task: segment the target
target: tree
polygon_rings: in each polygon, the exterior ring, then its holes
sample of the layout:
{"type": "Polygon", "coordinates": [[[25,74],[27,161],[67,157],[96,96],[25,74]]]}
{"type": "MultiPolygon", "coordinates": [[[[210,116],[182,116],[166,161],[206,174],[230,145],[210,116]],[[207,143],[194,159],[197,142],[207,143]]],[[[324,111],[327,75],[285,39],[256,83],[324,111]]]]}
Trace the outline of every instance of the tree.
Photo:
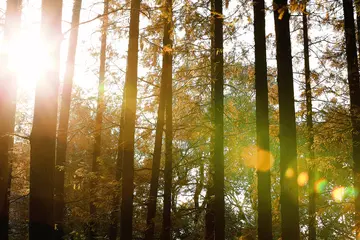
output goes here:
{"type": "Polygon", "coordinates": [[[64,82],[62,94],[59,122],[56,152],[55,186],[54,219],[55,219],[56,229],[55,238],[59,240],[63,238],[64,232],[64,210],[65,206],[64,199],[65,169],[66,157],[67,143],[69,119],[70,114],[71,96],[74,72],[78,33],[78,29],[82,0],[75,0],[73,4],[71,30],[70,35],[66,69],[64,78],[64,82]]]}
{"type": "Polygon", "coordinates": [[[165,4],[164,19],[164,27],[163,50],[163,61],[162,76],[164,79],[166,92],[165,97],[166,121],[166,128],[165,135],[166,133],[165,144],[166,149],[165,156],[164,181],[164,194],[163,217],[162,235],[161,238],[163,240],[172,240],[171,226],[172,227],[171,221],[172,185],[172,170],[172,143],[173,139],[172,106],[172,58],[173,52],[172,37],[173,33],[172,6],[172,0],[167,0],[165,4]]]}
{"type": "Polygon", "coordinates": [[[47,67],[43,76],[37,83],[36,89],[34,113],[32,131],[30,137],[31,150],[30,153],[30,192],[29,215],[29,237],[31,240],[40,239],[52,239],[54,226],[53,210],[54,204],[54,185],[56,133],[58,98],[59,72],[60,50],[60,46],[62,38],[61,30],[62,12],[62,0],[42,0],[42,10],[41,29],[42,39],[47,46],[45,49],[47,56],[51,56],[54,60],[54,64],[47,67]]]}
{"type": "Polygon", "coordinates": [[[214,7],[214,12],[212,13],[214,28],[214,78],[215,76],[214,83],[214,121],[215,125],[214,144],[214,192],[215,198],[214,202],[215,222],[215,240],[221,240],[225,239],[225,210],[224,187],[224,122],[223,118],[224,110],[224,95],[223,91],[224,87],[223,58],[223,25],[222,0],[215,0],[214,7]]]}
{"type": "MultiPolygon", "coordinates": [[[[353,169],[354,179],[354,185],[355,189],[359,189],[360,185],[360,116],[360,100],[359,71],[356,47],[356,40],[354,19],[353,0],[343,0],[344,20],[344,28],[346,43],[346,55],[348,78],[349,89],[350,99],[350,108],[352,128],[352,156],[354,163],[353,169]]],[[[355,224],[356,236],[359,236],[360,232],[360,196],[358,193],[355,199],[355,224]]]]}
{"type": "MultiPolygon", "coordinates": [[[[122,178],[123,153],[124,151],[123,146],[124,148],[124,133],[123,135],[124,129],[123,130],[124,124],[124,95],[123,97],[123,102],[121,111],[120,128],[120,132],[118,140],[118,149],[116,161],[115,177],[116,181],[120,182],[122,178]]],[[[112,209],[110,217],[111,223],[110,221],[109,234],[109,239],[112,240],[116,240],[118,233],[118,228],[119,208],[120,198],[116,191],[113,195],[112,204],[112,209]]]]}
{"type": "Polygon", "coordinates": [[[105,108],[104,99],[104,86],[105,82],[106,62],[106,48],[107,40],[108,18],[109,4],[109,0],[105,0],[104,5],[103,22],[101,32],[101,41],[100,58],[99,81],[98,90],[97,109],[96,114],[95,125],[94,140],[95,138],[94,146],[92,162],[92,174],[90,182],[90,195],[91,193],[90,210],[90,239],[94,239],[96,236],[96,205],[95,203],[97,198],[96,195],[97,175],[99,170],[99,158],[101,154],[101,142],[102,128],[103,116],[105,108]]]}
{"type": "Polygon", "coordinates": [[[265,22],[265,4],[263,0],[254,0],[254,23],[255,45],[255,77],[256,99],[256,118],[257,140],[257,162],[258,188],[258,235],[259,239],[272,239],[272,225],[271,202],[271,189],[270,170],[271,166],[270,162],[269,131],[268,95],[267,71],[266,54],[265,22]]]}
{"type": "Polygon", "coordinates": [[[168,99],[167,96],[169,94],[167,86],[172,79],[172,68],[168,65],[173,63],[171,58],[172,52],[172,44],[170,36],[172,30],[171,27],[171,9],[170,9],[172,2],[167,1],[164,11],[164,15],[163,50],[163,57],[161,77],[160,91],[157,122],[156,125],[155,141],[154,152],[152,162],[152,166],[150,188],[149,196],[148,201],[147,219],[146,220],[147,226],[145,234],[145,240],[151,240],[154,238],[155,224],[154,219],[156,215],[156,211],[158,188],[159,183],[160,163],[161,157],[162,139],[164,123],[165,107],[165,100],[168,99]]]}
{"type": "Polygon", "coordinates": [[[280,121],[280,176],[281,192],[280,196],[281,212],[281,234],[283,240],[292,239],[300,239],[299,219],[298,198],[297,173],[297,154],[296,131],[294,100],[293,76],[292,67],[291,45],[289,24],[290,16],[287,6],[287,0],[274,0],[274,7],[275,28],[276,36],[276,49],[277,67],[278,73],[277,77],[279,101],[280,121]]]}
{"type": "MultiPolygon", "coordinates": [[[[306,6],[302,14],[303,26],[304,55],[305,84],[306,110],[306,120],[308,140],[308,144],[309,160],[312,165],[315,159],[314,152],[314,137],[313,122],[312,118],[313,114],[312,109],[312,93],[310,73],[309,41],[308,30],[308,13],[306,13],[306,6]]],[[[309,228],[309,240],[316,240],[316,191],[314,191],[315,177],[315,173],[314,169],[311,165],[309,168],[309,207],[308,205],[309,213],[309,220],[308,224],[309,228]]]]}
{"type": "Polygon", "coordinates": [[[132,0],[131,3],[130,24],[129,31],[129,40],[127,62],[127,66],[124,90],[124,131],[123,154],[122,193],[121,200],[122,198],[121,207],[121,239],[132,239],[133,202],[134,180],[134,139],[136,115],[136,108],[138,68],[138,56],[139,24],[140,0],[132,0]]]}
{"type": "MultiPolygon", "coordinates": [[[[11,160],[11,154],[13,142],[13,138],[11,135],[14,130],[16,103],[16,75],[8,69],[9,59],[11,52],[5,52],[0,55],[0,113],[1,117],[0,122],[0,239],[8,240],[9,222],[9,192],[11,177],[11,172],[10,168],[11,160]]],[[[21,1],[15,0],[8,0],[7,3],[5,17],[5,23],[4,38],[5,44],[11,45],[15,38],[20,26],[21,16],[21,1]]],[[[8,49],[12,49],[8,45],[8,49]]]]}

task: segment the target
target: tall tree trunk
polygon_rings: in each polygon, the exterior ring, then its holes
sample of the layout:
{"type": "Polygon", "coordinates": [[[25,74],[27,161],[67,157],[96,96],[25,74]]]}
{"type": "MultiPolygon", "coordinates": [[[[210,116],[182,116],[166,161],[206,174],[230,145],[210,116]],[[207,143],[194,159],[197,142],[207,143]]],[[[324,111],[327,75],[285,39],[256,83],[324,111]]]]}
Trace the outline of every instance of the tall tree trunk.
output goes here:
{"type": "MultiPolygon", "coordinates": [[[[208,173],[207,188],[206,198],[207,204],[206,202],[205,221],[205,240],[214,240],[215,236],[215,223],[214,200],[214,154],[215,146],[214,148],[215,138],[215,131],[212,131],[210,139],[210,157],[208,173]]],[[[211,93],[210,105],[211,105],[210,113],[211,111],[210,118],[212,129],[215,129],[215,103],[214,96],[215,98],[214,89],[216,76],[215,73],[215,54],[216,50],[215,50],[214,27],[214,19],[211,15],[210,37],[211,41],[210,57],[211,67],[210,79],[211,93]]],[[[211,13],[215,13],[215,0],[211,0],[210,3],[211,13]]]]}
{"type": "Polygon", "coordinates": [[[169,63],[169,58],[167,55],[173,54],[171,52],[165,51],[165,47],[171,47],[170,30],[168,26],[169,18],[167,14],[165,14],[166,18],[164,18],[164,26],[163,47],[164,45],[163,55],[162,70],[160,92],[157,123],[156,128],[155,143],[154,150],[152,166],[152,173],[151,177],[150,190],[148,202],[147,221],[147,228],[145,234],[145,240],[152,240],[154,237],[155,224],[154,219],[156,215],[156,210],[158,187],[159,183],[160,163],[161,158],[162,138],[164,123],[165,105],[165,101],[167,98],[167,85],[169,81],[169,70],[171,74],[172,69],[167,66],[169,63]]]}
{"type": "MultiPolygon", "coordinates": [[[[303,29],[304,51],[304,59],[305,81],[305,85],[306,107],[306,120],[307,124],[308,142],[309,160],[312,164],[314,161],[314,149],[313,151],[314,139],[312,114],[312,93],[310,73],[309,48],[308,23],[308,16],[306,13],[306,7],[303,13],[303,29]]],[[[309,204],[308,208],[309,214],[309,240],[316,240],[316,192],[314,191],[315,177],[315,170],[311,167],[309,167],[309,204]]]]}
{"type": "Polygon", "coordinates": [[[97,234],[96,223],[97,215],[96,217],[97,211],[95,203],[97,199],[96,194],[96,186],[98,183],[97,179],[97,175],[99,170],[99,165],[98,161],[101,154],[101,140],[102,128],[103,114],[105,109],[104,96],[104,89],[106,66],[106,50],[107,38],[108,18],[109,0],[104,1],[103,19],[101,37],[100,62],[98,91],[97,108],[95,123],[95,130],[94,137],[95,141],[94,146],[92,164],[92,174],[90,182],[90,193],[91,197],[90,204],[90,225],[89,223],[90,232],[89,239],[95,239],[97,234]]]}
{"type": "Polygon", "coordinates": [[[47,43],[46,54],[54,59],[54,64],[46,68],[42,77],[37,83],[36,90],[33,125],[30,140],[31,145],[30,160],[30,183],[29,216],[29,236],[30,240],[46,239],[52,239],[54,226],[53,210],[54,204],[54,184],[55,162],[56,129],[57,123],[58,91],[59,79],[60,46],[62,38],[61,30],[62,12],[62,0],[42,0],[42,13],[41,28],[42,40],[47,43]]]}
{"type": "MultiPolygon", "coordinates": [[[[10,165],[11,163],[11,151],[13,143],[13,137],[10,135],[14,129],[16,104],[16,75],[7,69],[9,56],[10,52],[6,53],[2,53],[0,57],[0,137],[0,239],[8,240],[9,220],[9,199],[11,175],[10,165]]],[[[7,5],[5,19],[4,41],[6,45],[11,44],[19,31],[21,18],[21,0],[8,0],[7,5]]]]}
{"type": "MultiPolygon", "coordinates": [[[[357,55],[356,46],[356,40],[354,19],[353,0],[343,0],[345,27],[346,48],[347,62],[348,79],[350,96],[350,105],[352,128],[352,139],[353,155],[354,167],[353,171],[354,177],[354,185],[355,189],[360,189],[360,116],[359,118],[360,110],[360,99],[359,72],[357,55]]],[[[355,222],[356,236],[359,236],[360,232],[360,196],[358,193],[355,199],[355,222]]]]}
{"type": "Polygon", "coordinates": [[[134,140],[136,116],[136,108],[138,68],[138,54],[139,24],[140,0],[132,0],[131,5],[130,22],[129,39],[126,76],[124,90],[124,122],[123,162],[121,208],[121,230],[120,239],[132,239],[133,196],[134,186],[134,140]]]}
{"type": "MultiPolygon", "coordinates": [[[[110,221],[109,236],[109,240],[116,240],[118,234],[119,212],[120,197],[118,193],[119,193],[120,188],[121,187],[117,186],[117,189],[113,195],[112,204],[112,211],[110,217],[111,223],[110,221]]],[[[123,100],[120,119],[120,132],[118,142],[118,150],[116,164],[116,177],[116,181],[119,183],[122,177],[122,171],[123,159],[124,147],[123,149],[124,143],[124,133],[123,135],[124,127],[124,102],[125,96],[123,96],[123,100]]]]}
{"type": "Polygon", "coordinates": [[[55,231],[55,239],[59,240],[63,238],[64,234],[64,210],[65,206],[64,199],[64,191],[65,169],[66,155],[67,145],[68,127],[70,110],[71,100],[71,95],[73,82],[75,59],[78,35],[78,29],[82,0],[74,0],[72,19],[68,53],[67,60],[66,70],[65,72],[63,89],[61,99],[61,104],[59,122],[57,142],[56,157],[55,179],[54,218],[56,226],[55,231]]]}
{"type": "Polygon", "coordinates": [[[291,45],[289,24],[290,16],[287,6],[287,0],[274,0],[274,7],[275,28],[276,36],[276,44],[278,79],[280,122],[280,174],[281,194],[280,198],[281,208],[281,218],[282,240],[300,240],[298,199],[297,172],[297,154],[296,131],[294,99],[293,74],[292,67],[291,45]]]}
{"type": "Polygon", "coordinates": [[[267,74],[266,49],[265,24],[265,5],[264,0],[254,0],[254,24],[255,46],[255,77],[256,99],[256,120],[257,142],[257,158],[258,164],[257,168],[258,184],[258,236],[259,240],[272,239],[271,188],[270,170],[271,166],[270,162],[269,133],[268,93],[267,74]]]}
{"type": "Polygon", "coordinates": [[[165,154],[164,182],[164,194],[163,217],[163,222],[161,238],[163,240],[172,240],[172,233],[171,212],[172,194],[171,196],[172,188],[172,141],[173,137],[172,114],[172,67],[173,45],[172,36],[173,32],[172,7],[172,0],[166,0],[165,7],[165,16],[168,16],[165,20],[164,28],[163,49],[163,75],[166,88],[165,101],[166,123],[165,121],[166,132],[165,145],[166,149],[165,154]]]}
{"type": "Polygon", "coordinates": [[[225,211],[224,188],[224,128],[223,121],[224,105],[223,100],[224,96],[223,91],[224,86],[223,67],[223,25],[222,0],[215,0],[214,7],[215,5],[215,10],[212,15],[214,23],[214,74],[215,77],[214,81],[214,104],[215,108],[214,117],[215,128],[214,143],[214,187],[215,199],[214,203],[215,219],[215,240],[221,240],[225,239],[225,211]]]}

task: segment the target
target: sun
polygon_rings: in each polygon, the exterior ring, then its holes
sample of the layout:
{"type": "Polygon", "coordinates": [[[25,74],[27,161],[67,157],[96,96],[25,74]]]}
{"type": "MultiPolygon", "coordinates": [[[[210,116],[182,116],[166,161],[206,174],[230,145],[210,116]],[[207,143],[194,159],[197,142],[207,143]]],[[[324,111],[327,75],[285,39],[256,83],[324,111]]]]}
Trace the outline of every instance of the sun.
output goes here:
{"type": "Polygon", "coordinates": [[[46,55],[47,45],[44,41],[41,40],[40,35],[38,31],[21,31],[17,37],[8,43],[7,49],[9,57],[8,69],[15,74],[17,81],[17,87],[26,91],[32,91],[36,87],[36,82],[40,80],[42,75],[46,69],[50,66],[52,61],[51,57],[46,55]]]}

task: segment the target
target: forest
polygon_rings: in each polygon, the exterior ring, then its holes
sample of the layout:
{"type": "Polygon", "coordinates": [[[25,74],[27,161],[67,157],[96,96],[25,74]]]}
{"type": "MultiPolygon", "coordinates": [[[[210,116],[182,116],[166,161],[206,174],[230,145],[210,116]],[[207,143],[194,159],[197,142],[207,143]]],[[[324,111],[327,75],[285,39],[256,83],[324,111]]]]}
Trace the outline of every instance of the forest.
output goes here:
{"type": "Polygon", "coordinates": [[[241,240],[360,239],[360,80],[359,73],[360,45],[360,0],[103,0],[2,0],[0,4],[0,240],[132,240],[241,240]]]}

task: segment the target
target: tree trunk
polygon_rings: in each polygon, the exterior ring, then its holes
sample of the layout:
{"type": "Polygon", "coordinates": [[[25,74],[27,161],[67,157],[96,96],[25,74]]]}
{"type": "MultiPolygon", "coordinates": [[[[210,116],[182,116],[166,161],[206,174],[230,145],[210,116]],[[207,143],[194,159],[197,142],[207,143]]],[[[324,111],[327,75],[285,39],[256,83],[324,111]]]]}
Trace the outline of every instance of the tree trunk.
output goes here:
{"type": "Polygon", "coordinates": [[[62,38],[61,30],[62,12],[62,0],[42,0],[42,9],[41,30],[42,38],[48,47],[46,50],[46,55],[53,58],[54,64],[46,68],[42,77],[37,83],[35,97],[35,102],[33,124],[30,139],[31,148],[30,157],[30,188],[29,211],[29,240],[48,239],[52,239],[54,226],[53,210],[54,204],[54,186],[56,134],[57,120],[58,94],[59,76],[60,46],[62,38]]]}
{"type": "Polygon", "coordinates": [[[167,98],[167,83],[172,79],[168,79],[170,70],[170,78],[172,73],[172,69],[167,66],[169,63],[169,57],[166,55],[171,55],[171,52],[165,51],[165,47],[171,47],[170,30],[168,24],[168,20],[166,17],[164,20],[164,29],[163,44],[164,48],[163,52],[163,56],[161,81],[159,103],[158,112],[158,116],[156,128],[155,144],[154,149],[151,180],[150,187],[150,192],[148,201],[147,224],[147,228],[145,234],[145,240],[152,240],[154,237],[155,224],[154,219],[156,215],[156,210],[158,187],[159,183],[160,163],[161,158],[162,138],[164,123],[165,105],[165,101],[167,98]]]}
{"type": "Polygon", "coordinates": [[[223,67],[223,25],[222,0],[215,0],[214,5],[214,11],[212,15],[214,27],[214,93],[214,121],[215,125],[214,146],[214,190],[215,198],[214,202],[215,222],[215,240],[225,240],[225,212],[224,189],[224,130],[223,121],[224,105],[223,101],[224,96],[223,91],[224,86],[223,67]]]}
{"type": "MultiPolygon", "coordinates": [[[[14,131],[16,104],[16,76],[8,70],[8,58],[10,53],[5,53],[0,56],[0,117],[1,115],[0,122],[0,239],[8,240],[9,222],[9,201],[11,177],[11,154],[13,143],[13,138],[10,134],[14,131]]],[[[21,18],[21,1],[17,0],[8,0],[5,17],[4,40],[5,44],[11,44],[19,30],[21,18]]]]}
{"type": "Polygon", "coordinates": [[[97,210],[95,204],[97,200],[96,192],[97,192],[96,186],[98,185],[97,177],[99,169],[99,158],[101,154],[101,138],[102,128],[103,114],[105,109],[104,98],[104,89],[106,66],[106,47],[108,22],[108,18],[109,0],[105,0],[104,3],[103,22],[102,26],[101,39],[100,59],[99,80],[98,90],[97,109],[95,123],[95,130],[94,137],[95,141],[94,146],[92,164],[92,175],[90,181],[90,208],[89,239],[95,239],[97,235],[96,218],[97,210]]]}
{"type": "Polygon", "coordinates": [[[171,229],[172,227],[171,218],[172,178],[172,140],[173,138],[172,113],[172,55],[173,57],[172,46],[173,42],[172,41],[173,23],[172,16],[172,0],[167,0],[165,4],[165,12],[167,17],[164,22],[163,55],[163,69],[162,73],[165,80],[164,80],[166,89],[165,100],[165,107],[166,117],[165,128],[166,126],[165,135],[166,133],[165,144],[166,149],[165,156],[164,181],[164,194],[163,217],[163,222],[161,238],[163,240],[172,240],[172,233],[171,229]]]}
{"type": "Polygon", "coordinates": [[[300,240],[298,199],[297,172],[297,154],[296,131],[294,99],[293,74],[292,67],[291,45],[289,24],[290,16],[287,7],[287,0],[274,0],[274,7],[275,28],[276,36],[276,44],[278,79],[280,122],[280,174],[281,194],[280,198],[281,208],[281,218],[282,240],[300,240]]]}
{"type": "MultiPolygon", "coordinates": [[[[306,7],[303,13],[303,30],[304,52],[304,59],[305,81],[305,85],[306,107],[306,120],[307,124],[308,142],[309,160],[312,164],[314,161],[314,152],[313,148],[314,142],[313,123],[312,116],[312,93],[310,73],[309,48],[308,25],[308,17],[306,13],[306,7]]],[[[311,167],[309,167],[309,204],[308,208],[309,214],[309,240],[316,240],[316,192],[314,191],[315,177],[315,170],[311,167]]]]}
{"type": "MultiPolygon", "coordinates": [[[[206,198],[207,204],[206,202],[205,223],[205,240],[214,240],[215,236],[215,223],[214,200],[214,154],[215,146],[214,148],[215,138],[215,131],[212,131],[210,139],[210,157],[208,173],[207,188],[206,198]]],[[[212,15],[211,18],[210,34],[211,44],[210,55],[211,67],[211,71],[210,75],[211,97],[210,101],[211,109],[210,120],[212,128],[215,129],[215,122],[214,118],[215,114],[215,102],[214,98],[215,80],[216,79],[215,72],[215,50],[214,27],[214,19],[212,15]]],[[[211,0],[210,3],[211,13],[215,13],[215,0],[211,0]]]]}
{"type": "Polygon", "coordinates": [[[266,51],[265,20],[265,5],[264,0],[254,0],[254,23],[255,45],[255,77],[256,99],[256,120],[257,142],[257,158],[258,164],[257,168],[258,184],[258,236],[259,240],[272,239],[271,188],[270,170],[271,166],[270,159],[269,134],[268,93],[267,72],[266,51]]]}
{"type": "Polygon", "coordinates": [[[127,67],[124,91],[125,98],[124,99],[124,129],[123,156],[122,188],[121,217],[121,239],[132,239],[133,196],[134,186],[134,136],[135,132],[136,110],[137,87],[138,53],[139,25],[140,0],[131,0],[131,6],[130,21],[129,40],[127,62],[127,67]]]}
{"type": "MultiPolygon", "coordinates": [[[[122,177],[123,154],[124,150],[123,145],[124,147],[124,133],[123,135],[124,127],[124,101],[125,97],[123,95],[123,100],[120,119],[120,131],[118,143],[118,151],[116,163],[116,180],[119,184],[120,183],[122,177]]],[[[120,197],[118,193],[118,192],[120,188],[120,184],[117,187],[117,189],[113,195],[112,204],[112,211],[110,217],[109,240],[116,240],[118,234],[119,212],[120,197]]]]}
{"type": "Polygon", "coordinates": [[[64,235],[64,210],[65,206],[64,199],[64,189],[65,171],[66,153],[67,145],[68,127],[70,110],[71,100],[71,95],[73,82],[75,59],[78,34],[78,27],[79,23],[81,6],[82,0],[76,0],[74,1],[70,36],[66,70],[64,78],[64,82],[62,94],[57,141],[56,158],[55,179],[54,218],[56,226],[55,231],[55,240],[61,240],[64,235]]]}
{"type": "MultiPolygon", "coordinates": [[[[348,78],[350,98],[350,107],[352,127],[352,139],[353,155],[354,167],[353,171],[354,177],[354,185],[355,189],[360,189],[360,116],[359,118],[360,110],[360,99],[359,72],[357,55],[356,46],[356,40],[354,19],[353,0],[343,0],[345,27],[346,49],[348,78]]],[[[360,232],[360,196],[358,193],[355,199],[355,222],[356,236],[359,236],[360,232]]]]}

